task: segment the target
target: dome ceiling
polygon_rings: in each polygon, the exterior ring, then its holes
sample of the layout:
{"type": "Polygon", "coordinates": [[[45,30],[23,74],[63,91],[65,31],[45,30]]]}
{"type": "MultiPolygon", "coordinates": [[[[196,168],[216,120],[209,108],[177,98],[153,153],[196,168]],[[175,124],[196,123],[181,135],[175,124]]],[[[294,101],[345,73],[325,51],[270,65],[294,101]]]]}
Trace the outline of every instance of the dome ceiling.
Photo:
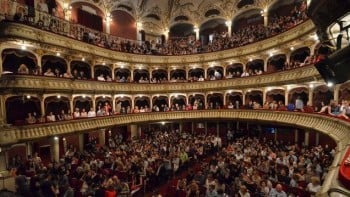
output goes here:
{"type": "Polygon", "coordinates": [[[203,23],[214,18],[230,20],[239,13],[241,13],[247,10],[259,8],[260,9],[266,9],[275,2],[284,0],[72,0],[71,3],[84,1],[93,4],[106,13],[110,13],[114,10],[122,10],[129,13],[135,18],[137,22],[141,23],[145,30],[150,29],[161,34],[169,30],[170,27],[177,23],[190,23],[198,27],[203,23]]]}

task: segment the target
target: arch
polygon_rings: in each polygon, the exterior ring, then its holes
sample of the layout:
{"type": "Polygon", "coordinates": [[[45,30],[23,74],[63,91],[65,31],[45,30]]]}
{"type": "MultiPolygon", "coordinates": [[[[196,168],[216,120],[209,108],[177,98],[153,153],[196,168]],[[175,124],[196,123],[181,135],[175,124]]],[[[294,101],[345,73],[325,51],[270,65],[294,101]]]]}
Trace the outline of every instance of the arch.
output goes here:
{"type": "Polygon", "coordinates": [[[263,25],[264,23],[264,19],[262,15],[261,14],[262,9],[260,8],[255,8],[251,7],[253,8],[247,9],[237,14],[233,19],[232,26],[232,30],[235,32],[239,32],[243,29],[252,26],[263,25]]]}
{"type": "Polygon", "coordinates": [[[149,71],[146,69],[135,69],[134,72],[134,81],[139,83],[143,83],[147,82],[148,84],[149,80],[149,71]]]}
{"type": "Polygon", "coordinates": [[[178,95],[174,96],[174,95],[170,97],[171,101],[171,105],[170,108],[172,111],[185,110],[186,106],[186,96],[184,95],[178,95]]]}
{"type": "Polygon", "coordinates": [[[243,64],[241,63],[233,63],[235,64],[231,64],[227,66],[226,67],[226,78],[230,78],[241,77],[241,73],[243,72],[243,64]]]}
{"type": "Polygon", "coordinates": [[[42,114],[41,115],[41,110],[40,99],[36,97],[32,97],[32,96],[29,98],[23,95],[24,96],[12,96],[6,99],[5,103],[6,107],[6,113],[7,123],[9,124],[18,125],[22,125],[26,123],[26,118],[28,117],[28,113],[31,113],[35,118],[39,118],[42,114]]]}
{"type": "Polygon", "coordinates": [[[97,116],[104,115],[110,115],[114,113],[114,112],[112,108],[112,102],[113,102],[111,97],[105,96],[99,96],[95,98],[96,108],[97,114],[96,114],[97,116]]]}
{"type": "MultiPolygon", "coordinates": [[[[68,113],[70,112],[70,102],[68,97],[62,96],[49,96],[45,98],[44,102],[45,108],[45,112],[47,116],[51,111],[54,115],[56,115],[60,114],[62,110],[63,110],[68,113]]],[[[44,113],[43,115],[45,115],[44,113]]]]}
{"type": "MultiPolygon", "coordinates": [[[[289,13],[297,6],[299,7],[301,4],[297,1],[291,0],[277,1],[279,0],[275,1],[269,6],[267,11],[268,11],[269,16],[287,16],[291,14],[289,13]]],[[[269,17],[271,18],[273,17],[269,17]]]]}
{"type": "Polygon", "coordinates": [[[152,99],[152,103],[153,107],[152,111],[155,111],[155,107],[154,109],[155,106],[158,107],[159,111],[163,111],[165,110],[165,106],[168,106],[169,102],[168,103],[169,98],[167,96],[161,95],[159,96],[154,96],[152,99]]]}
{"type": "Polygon", "coordinates": [[[114,70],[115,76],[115,81],[120,82],[130,82],[130,78],[131,74],[130,70],[126,68],[117,68],[114,70]]]}
{"type": "Polygon", "coordinates": [[[255,60],[248,62],[246,68],[247,70],[250,75],[254,75],[255,72],[256,74],[256,71],[264,71],[264,60],[260,59],[255,59],[255,60]]]}
{"type": "Polygon", "coordinates": [[[157,70],[152,70],[152,79],[158,82],[165,81],[169,80],[168,79],[168,74],[167,70],[163,69],[155,69],[157,70]]]}
{"type": "Polygon", "coordinates": [[[181,23],[176,23],[171,26],[169,32],[169,39],[173,39],[182,38],[192,35],[194,35],[194,25],[190,23],[184,22],[179,22],[181,23]]]}
{"type": "Polygon", "coordinates": [[[82,61],[74,60],[70,62],[71,66],[71,72],[75,80],[76,79],[91,79],[91,66],[87,63],[82,61]]]}
{"type": "MultiPolygon", "coordinates": [[[[93,108],[92,103],[92,98],[87,96],[76,96],[78,97],[74,97],[73,101],[74,111],[75,111],[77,110],[74,110],[78,108],[81,113],[82,109],[86,110],[84,111],[86,112],[91,111],[89,110],[93,108]]],[[[93,111],[95,110],[94,108],[93,111]]]]}
{"type": "Polygon", "coordinates": [[[181,81],[186,80],[186,71],[183,69],[173,69],[175,70],[171,70],[170,73],[170,78],[171,76],[170,80],[173,81],[181,81]]]}
{"type": "Polygon", "coordinates": [[[205,95],[201,94],[192,94],[188,96],[190,104],[192,105],[194,110],[201,110],[205,109],[205,95]]]}
{"type": "Polygon", "coordinates": [[[296,99],[299,97],[300,97],[304,104],[307,104],[308,100],[308,95],[309,91],[308,88],[304,87],[297,87],[295,88],[294,88],[290,90],[289,89],[288,103],[292,103],[294,104],[296,99]]]}
{"type": "Polygon", "coordinates": [[[316,87],[315,87],[313,91],[313,105],[319,109],[321,109],[321,104],[322,102],[326,105],[330,104],[330,102],[333,98],[334,94],[333,93],[334,90],[326,86],[328,85],[321,85],[316,87]]]}
{"type": "Polygon", "coordinates": [[[206,44],[209,43],[215,39],[215,38],[228,31],[228,29],[225,23],[226,21],[225,19],[219,18],[213,18],[215,19],[211,19],[201,24],[200,29],[200,37],[202,44],[206,44]]]}
{"type": "Polygon", "coordinates": [[[67,64],[66,60],[60,57],[53,55],[45,55],[41,57],[42,65],[42,72],[44,73],[49,69],[51,69],[54,73],[56,77],[62,77],[65,72],[66,74],[67,68],[67,64]]]}
{"type": "Polygon", "coordinates": [[[270,102],[274,102],[275,101],[276,103],[280,103],[285,105],[285,90],[283,89],[273,89],[269,91],[266,94],[266,101],[270,103],[270,102]]]}
{"type": "Polygon", "coordinates": [[[119,97],[115,97],[115,104],[116,108],[115,109],[115,113],[120,113],[122,114],[127,113],[131,113],[132,106],[130,105],[132,105],[132,101],[131,97],[125,96],[117,96],[119,97]]]}
{"type": "Polygon", "coordinates": [[[189,77],[190,77],[194,80],[192,81],[196,81],[201,77],[205,78],[204,77],[204,69],[202,68],[192,68],[188,71],[189,73],[189,77]]]}
{"type": "Polygon", "coordinates": [[[150,105],[150,98],[147,96],[136,96],[134,99],[135,107],[139,107],[137,108],[141,111],[142,110],[144,110],[144,112],[148,112],[150,105]]]}
{"type": "Polygon", "coordinates": [[[290,60],[289,59],[291,65],[292,64],[296,64],[298,65],[304,62],[307,57],[310,56],[310,48],[308,47],[302,47],[300,48],[299,48],[295,50],[291,53],[290,60]]]}
{"type": "Polygon", "coordinates": [[[207,76],[208,74],[207,78],[209,79],[213,79],[218,80],[223,78],[223,72],[224,68],[221,66],[212,66],[214,67],[209,67],[207,70],[207,76]]]}
{"type": "Polygon", "coordinates": [[[340,86],[339,93],[339,101],[345,100],[349,100],[350,96],[350,82],[347,82],[345,83],[340,86]]]}
{"type": "Polygon", "coordinates": [[[69,5],[72,7],[71,12],[71,21],[85,26],[92,29],[102,32],[103,30],[103,19],[106,17],[104,12],[103,11],[103,10],[91,3],[80,1],[75,1],[77,2],[73,2],[69,5]],[[84,6],[89,11],[85,11],[81,8],[84,6]],[[90,22],[94,20],[94,23],[90,22]]]}
{"type": "Polygon", "coordinates": [[[234,108],[241,108],[239,107],[243,105],[243,93],[241,92],[233,91],[235,92],[230,92],[226,94],[226,101],[225,105],[227,106],[231,104],[230,103],[236,107],[234,108]],[[237,105],[238,103],[238,107],[237,105]]]}
{"type": "Polygon", "coordinates": [[[260,90],[252,90],[246,93],[246,98],[245,96],[246,100],[245,103],[247,104],[251,102],[255,102],[261,105],[260,106],[264,105],[263,104],[263,92],[260,90]]]}
{"type": "Polygon", "coordinates": [[[242,0],[238,2],[236,6],[238,7],[236,8],[240,8],[239,9],[247,6],[252,5],[254,4],[254,0],[242,0]]]}
{"type": "Polygon", "coordinates": [[[111,68],[109,66],[99,65],[95,65],[94,68],[94,79],[98,79],[99,76],[103,76],[103,78],[104,78],[108,81],[107,79],[110,78],[111,80],[111,68]]]}
{"type": "Polygon", "coordinates": [[[2,51],[2,67],[3,72],[5,72],[18,73],[18,69],[21,64],[25,64],[29,71],[28,73],[22,73],[25,74],[33,74],[36,68],[37,64],[37,59],[35,55],[31,52],[25,50],[13,49],[6,49],[2,51]]]}
{"type": "Polygon", "coordinates": [[[278,55],[274,55],[268,59],[267,70],[267,72],[272,72],[281,71],[285,69],[286,60],[287,58],[285,54],[276,54],[278,55]]]}
{"type": "Polygon", "coordinates": [[[208,94],[207,97],[207,109],[221,109],[223,106],[223,95],[220,93],[211,93],[213,94],[208,94]]]}
{"type": "Polygon", "coordinates": [[[136,21],[134,17],[127,12],[122,10],[114,10],[110,13],[111,15],[112,21],[110,24],[110,34],[113,35],[124,38],[129,39],[136,40],[137,34],[136,21]]]}

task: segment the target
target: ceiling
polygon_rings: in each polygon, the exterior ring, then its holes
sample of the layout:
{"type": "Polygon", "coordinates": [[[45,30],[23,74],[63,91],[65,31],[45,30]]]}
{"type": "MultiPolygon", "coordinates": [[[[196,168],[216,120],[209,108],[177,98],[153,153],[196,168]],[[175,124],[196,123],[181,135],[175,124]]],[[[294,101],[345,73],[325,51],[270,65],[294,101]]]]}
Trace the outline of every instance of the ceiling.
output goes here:
{"type": "MultiPolygon", "coordinates": [[[[207,21],[217,18],[231,21],[237,15],[251,9],[263,9],[268,10],[269,6],[277,2],[279,3],[286,0],[71,0],[70,3],[81,2],[88,2],[95,5],[105,13],[110,13],[115,10],[122,10],[127,12],[133,16],[138,23],[142,24],[142,28],[146,30],[151,29],[155,32],[162,34],[165,32],[169,31],[170,27],[179,23],[189,23],[197,27],[199,27],[207,21]]],[[[68,0],[59,0],[63,2],[68,0]]]]}

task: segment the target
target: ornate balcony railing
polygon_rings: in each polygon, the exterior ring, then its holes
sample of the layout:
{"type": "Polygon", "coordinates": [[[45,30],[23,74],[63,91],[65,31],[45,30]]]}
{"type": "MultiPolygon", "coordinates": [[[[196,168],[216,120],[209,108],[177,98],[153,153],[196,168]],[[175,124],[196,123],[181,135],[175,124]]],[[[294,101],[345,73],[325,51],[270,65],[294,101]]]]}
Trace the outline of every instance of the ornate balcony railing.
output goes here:
{"type": "Polygon", "coordinates": [[[255,76],[222,80],[201,82],[185,83],[148,84],[128,83],[104,82],[84,80],[75,80],[71,79],[50,77],[25,75],[3,75],[0,79],[0,89],[6,90],[4,89],[31,90],[44,89],[48,92],[67,92],[94,93],[113,94],[117,93],[140,94],[158,93],[179,92],[211,91],[254,88],[270,86],[277,86],[300,83],[309,82],[321,79],[321,77],[316,69],[313,65],[306,66],[286,71],[255,76]]]}

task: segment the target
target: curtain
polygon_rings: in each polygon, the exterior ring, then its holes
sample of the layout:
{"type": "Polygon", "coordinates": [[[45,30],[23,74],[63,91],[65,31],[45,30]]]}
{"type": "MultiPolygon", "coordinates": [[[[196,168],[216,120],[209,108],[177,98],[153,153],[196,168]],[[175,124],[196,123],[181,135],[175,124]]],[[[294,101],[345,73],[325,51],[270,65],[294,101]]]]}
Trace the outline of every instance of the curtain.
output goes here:
{"type": "Polygon", "coordinates": [[[78,9],[77,16],[78,23],[92,29],[102,32],[103,30],[103,22],[102,17],[92,14],[81,9],[78,9]]]}

